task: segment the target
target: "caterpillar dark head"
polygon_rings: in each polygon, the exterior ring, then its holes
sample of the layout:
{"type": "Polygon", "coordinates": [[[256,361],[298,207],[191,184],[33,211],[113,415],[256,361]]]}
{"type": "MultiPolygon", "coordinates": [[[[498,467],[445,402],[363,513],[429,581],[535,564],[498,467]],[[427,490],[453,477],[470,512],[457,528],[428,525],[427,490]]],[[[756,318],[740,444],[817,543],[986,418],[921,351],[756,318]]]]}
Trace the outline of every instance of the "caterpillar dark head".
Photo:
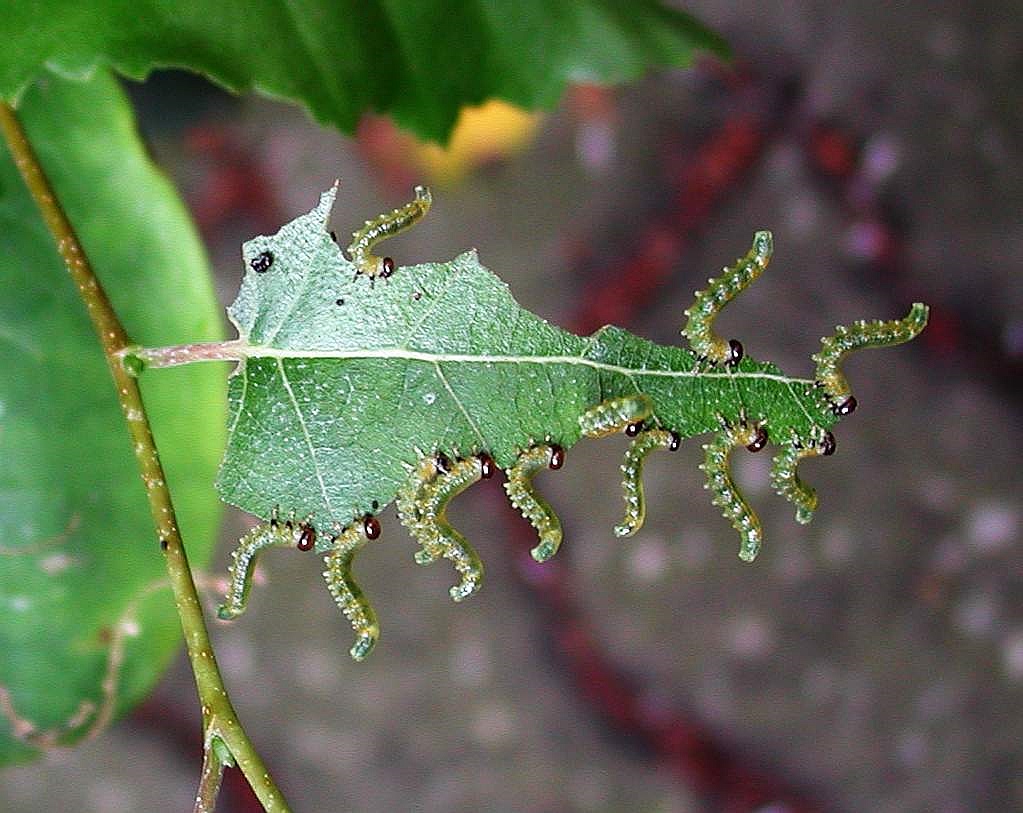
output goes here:
{"type": "Polygon", "coordinates": [[[737,366],[744,356],[744,349],[742,343],[736,339],[733,338],[728,341],[728,352],[724,363],[729,366],[737,366]]]}
{"type": "Polygon", "coordinates": [[[848,415],[855,411],[858,404],[856,398],[850,395],[837,403],[833,404],[832,408],[836,415],[843,417],[848,415]]]}
{"type": "Polygon", "coordinates": [[[482,479],[491,479],[494,475],[496,471],[496,465],[494,460],[489,454],[481,453],[478,457],[480,463],[481,471],[480,475],[482,479]]]}
{"type": "Polygon", "coordinates": [[[373,514],[366,514],[363,519],[363,531],[367,539],[374,540],[380,536],[381,532],[381,528],[379,520],[373,514]]]}
{"type": "Polygon", "coordinates": [[[766,445],[769,439],[768,432],[765,426],[761,426],[756,429],[756,432],[751,442],[746,445],[747,450],[754,453],[762,450],[766,445]]]}
{"type": "Polygon", "coordinates": [[[314,548],[317,536],[315,528],[311,525],[303,522],[300,526],[300,531],[297,543],[297,548],[301,551],[308,551],[314,548]]]}

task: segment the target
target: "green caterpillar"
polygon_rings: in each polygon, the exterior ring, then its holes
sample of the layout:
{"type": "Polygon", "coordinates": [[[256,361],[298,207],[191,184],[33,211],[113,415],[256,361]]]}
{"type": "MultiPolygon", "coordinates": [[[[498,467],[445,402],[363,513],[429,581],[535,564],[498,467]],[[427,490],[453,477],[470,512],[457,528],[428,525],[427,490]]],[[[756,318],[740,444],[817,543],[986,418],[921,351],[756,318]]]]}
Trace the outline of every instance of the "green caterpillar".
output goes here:
{"type": "Polygon", "coordinates": [[[646,512],[645,499],[641,476],[644,462],[649,453],[659,448],[675,451],[680,447],[681,439],[677,433],[664,430],[635,431],[635,437],[621,466],[623,477],[622,485],[625,502],[625,516],[622,523],[614,527],[615,535],[621,537],[633,536],[644,525],[646,512]]]}
{"type": "Polygon", "coordinates": [[[325,553],[327,586],[357,633],[352,657],[365,658],[380,634],[375,614],[350,574],[354,553],[380,531],[374,514],[395,500],[399,518],[420,546],[415,558],[423,565],[446,557],[461,575],[450,595],[460,601],[480,589],[483,572],[479,556],[445,517],[450,500],[476,482],[504,469],[509,500],[535,528],[539,539],[531,554],[541,563],[556,554],[563,540],[562,526],[552,507],[536,491],[532,478],[543,469],[561,469],[568,449],[582,438],[623,431],[633,440],[622,465],[625,517],[614,534],[630,537],[642,527],[646,511],[641,480],[644,459],[655,449],[675,450],[685,438],[708,433],[703,468],[713,500],[740,535],[739,557],[750,562],[762,547],[761,523],[731,479],[728,458],[739,446],[756,453],[770,442],[780,447],[770,476],[775,490],[795,505],[799,522],[808,522],[818,497],[796,474],[799,459],[835,452],[834,424],[857,405],[839,365],[851,351],[908,342],[926,326],[928,308],[917,303],[901,321],[856,322],[823,341],[813,380],[787,377],[776,366],[750,359],[739,341],[716,336],[713,326],[719,312],[766,269],[774,249],[770,232],[757,231],[750,251],[697,294],[682,332],[690,347],[658,346],[610,325],[585,338],[566,333],[519,308],[502,283],[467,253],[450,262],[402,268],[369,253],[375,244],[420,220],[430,205],[429,191],[417,187],[415,201],[372,220],[355,235],[348,262],[325,231],[336,189],[325,194],[314,212],[244,246],[249,271],[229,312],[242,337],[231,346],[240,364],[231,381],[231,437],[218,485],[224,499],[270,520],[245,535],[235,553],[222,618],[236,618],[245,608],[256,554],[268,547],[285,545],[325,553]],[[358,276],[390,278],[387,286],[359,285],[358,276]],[[274,504],[288,506],[292,520],[280,522],[274,504]],[[275,434],[267,449],[267,425],[275,434]]]}
{"type": "Polygon", "coordinates": [[[505,488],[511,503],[533,526],[539,536],[539,544],[530,551],[535,560],[542,562],[552,557],[560,547],[563,537],[560,520],[549,504],[536,493],[532,480],[536,473],[546,468],[554,470],[560,469],[564,463],[564,451],[560,446],[546,445],[528,447],[519,454],[514,465],[508,470],[505,488]]]}
{"type": "Polygon", "coordinates": [[[432,203],[432,197],[429,189],[417,185],[414,189],[414,200],[387,213],[366,221],[363,227],[353,233],[353,239],[348,248],[348,253],[357,269],[357,273],[367,276],[373,282],[377,276],[385,279],[391,277],[396,267],[391,257],[378,257],[371,252],[375,245],[410,228],[426,215],[432,203]]]}
{"type": "Polygon", "coordinates": [[[449,592],[453,600],[460,601],[472,595],[482,583],[483,571],[481,559],[463,537],[447,521],[445,510],[450,500],[481,479],[488,479],[494,475],[494,463],[486,454],[452,462],[442,455],[436,455],[427,465],[417,467],[416,474],[399,494],[397,502],[399,517],[410,533],[422,545],[415,557],[418,564],[429,564],[442,556],[450,560],[461,577],[460,584],[452,587],[449,592]]]}

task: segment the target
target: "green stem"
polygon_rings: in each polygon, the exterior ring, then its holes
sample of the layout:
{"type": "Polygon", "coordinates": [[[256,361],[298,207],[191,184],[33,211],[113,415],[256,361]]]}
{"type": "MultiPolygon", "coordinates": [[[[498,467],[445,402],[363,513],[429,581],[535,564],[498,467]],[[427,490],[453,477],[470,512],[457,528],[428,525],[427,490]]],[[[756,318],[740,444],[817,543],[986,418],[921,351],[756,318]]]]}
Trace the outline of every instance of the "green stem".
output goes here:
{"type": "Polygon", "coordinates": [[[131,343],[57,198],[13,109],[0,101],[0,129],[26,185],[34,199],[79,292],[102,345],[132,441],[154,523],[170,579],[203,712],[205,743],[218,736],[226,745],[267,812],[289,813],[289,808],[243,728],[231,704],[216,661],[178,527],[171,498],[136,378],[122,361],[123,352],[131,343]]]}

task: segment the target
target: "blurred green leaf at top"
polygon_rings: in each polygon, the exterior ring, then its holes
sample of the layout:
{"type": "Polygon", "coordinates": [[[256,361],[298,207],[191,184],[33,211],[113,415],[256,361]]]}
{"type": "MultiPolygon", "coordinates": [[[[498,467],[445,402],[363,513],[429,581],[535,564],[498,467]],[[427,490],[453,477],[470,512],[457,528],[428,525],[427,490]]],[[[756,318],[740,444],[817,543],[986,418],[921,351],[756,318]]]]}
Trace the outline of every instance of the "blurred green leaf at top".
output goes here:
{"type": "Polygon", "coordinates": [[[86,76],[98,66],[107,66],[138,80],[156,68],[175,67],[194,71],[233,91],[253,90],[305,105],[317,120],[351,133],[364,112],[384,113],[420,137],[445,142],[462,107],[497,97],[529,110],[554,107],[569,82],[613,84],[634,79],[654,68],[687,66],[698,50],[725,55],[724,41],[690,16],[654,0],[293,0],[158,1],[144,4],[119,0],[54,0],[44,5],[26,0],[4,3],[5,44],[0,53],[0,97],[14,102],[44,66],[68,76],[86,76]]]}

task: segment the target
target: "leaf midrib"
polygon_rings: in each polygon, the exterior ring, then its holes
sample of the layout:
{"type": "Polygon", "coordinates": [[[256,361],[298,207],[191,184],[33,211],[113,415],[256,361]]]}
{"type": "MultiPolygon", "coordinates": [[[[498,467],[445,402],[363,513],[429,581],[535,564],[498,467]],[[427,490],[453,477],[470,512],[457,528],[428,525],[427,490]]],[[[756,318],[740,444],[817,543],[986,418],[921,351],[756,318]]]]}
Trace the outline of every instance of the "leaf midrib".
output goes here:
{"type": "MultiPolygon", "coordinates": [[[[335,349],[290,349],[238,343],[231,348],[238,360],[268,358],[281,360],[296,359],[321,359],[344,360],[377,359],[421,362],[429,364],[461,363],[468,364],[524,364],[585,366],[598,371],[629,376],[646,376],[682,379],[767,380],[789,385],[814,385],[814,380],[756,371],[740,371],[669,370],[653,368],[637,368],[612,364],[577,355],[529,355],[442,353],[421,351],[404,348],[384,348],[351,350],[335,349]]],[[[195,361],[219,360],[195,358],[195,361]]]]}

